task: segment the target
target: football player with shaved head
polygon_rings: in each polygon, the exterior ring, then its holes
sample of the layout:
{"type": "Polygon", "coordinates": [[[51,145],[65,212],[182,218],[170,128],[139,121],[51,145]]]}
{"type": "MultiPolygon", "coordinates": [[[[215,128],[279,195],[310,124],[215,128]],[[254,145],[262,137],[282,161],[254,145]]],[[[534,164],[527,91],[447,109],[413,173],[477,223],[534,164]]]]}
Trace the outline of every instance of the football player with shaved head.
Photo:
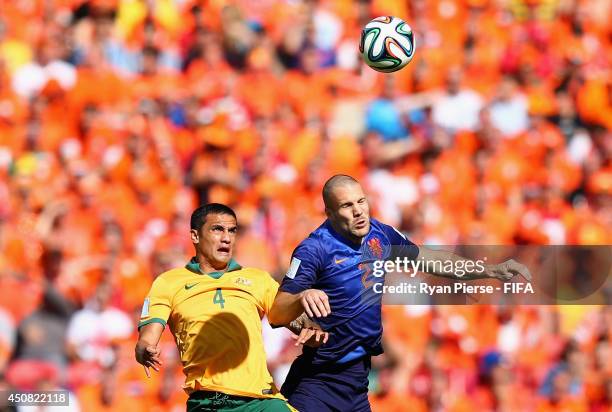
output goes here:
{"type": "MultiPolygon", "coordinates": [[[[284,278],[268,318],[272,324],[283,325],[299,316],[305,311],[309,317],[314,318],[329,335],[328,342],[316,348],[305,347],[302,354],[294,361],[281,391],[293,406],[304,412],[336,411],[357,412],[370,410],[368,398],[368,378],[371,357],[383,353],[381,312],[382,294],[372,293],[374,284],[384,282],[384,275],[376,278],[372,274],[372,262],[391,259],[397,256],[411,260],[422,259],[431,262],[467,260],[450,252],[418,247],[397,230],[371,217],[368,200],[359,182],[351,176],[335,175],[326,182],[322,191],[327,219],[294,250],[289,268],[284,278]]],[[[518,274],[531,278],[527,268],[512,260],[497,265],[486,265],[483,272],[463,274],[462,280],[489,278],[507,280],[518,274]]],[[[431,274],[454,278],[456,274],[435,270],[441,265],[432,265],[431,274]]]]}

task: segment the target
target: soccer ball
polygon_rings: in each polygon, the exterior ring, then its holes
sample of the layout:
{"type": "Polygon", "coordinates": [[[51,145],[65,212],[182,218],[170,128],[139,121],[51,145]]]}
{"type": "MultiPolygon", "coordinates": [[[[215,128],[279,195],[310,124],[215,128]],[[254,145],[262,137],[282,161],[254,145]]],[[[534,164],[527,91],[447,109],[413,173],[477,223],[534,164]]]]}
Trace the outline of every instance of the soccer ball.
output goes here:
{"type": "Polygon", "coordinates": [[[387,73],[394,72],[404,67],[412,60],[415,49],[414,37],[411,27],[400,18],[389,16],[382,16],[371,20],[364,28],[362,32],[359,47],[361,53],[366,64],[375,70],[387,73]]]}

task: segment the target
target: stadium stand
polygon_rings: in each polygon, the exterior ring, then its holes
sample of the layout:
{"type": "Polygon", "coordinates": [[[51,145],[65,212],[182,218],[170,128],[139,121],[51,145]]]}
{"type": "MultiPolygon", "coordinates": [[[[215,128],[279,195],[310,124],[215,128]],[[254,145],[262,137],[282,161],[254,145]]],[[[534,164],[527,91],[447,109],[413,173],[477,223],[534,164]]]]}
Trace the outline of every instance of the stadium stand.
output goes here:
{"type": "MultiPolygon", "coordinates": [[[[169,333],[163,339],[164,368],[148,381],[133,357],[136,323],[146,291],[155,275],[188,261],[191,246],[186,235],[190,213],[200,202],[222,202],[236,208],[241,230],[237,259],[243,266],[258,266],[280,278],[287,268],[291,251],[323,218],[320,188],[329,175],[340,172],[358,177],[370,192],[374,215],[406,232],[417,244],[551,244],[608,245],[612,243],[612,49],[611,2],[604,0],[410,0],[263,1],[189,0],[0,0],[0,388],[43,389],[65,387],[75,396],[73,411],[184,411],[186,397],[180,389],[182,374],[169,333]],[[378,74],[361,63],[357,47],[361,26],[376,15],[400,15],[416,32],[417,52],[409,66],[394,75],[378,74]]],[[[608,306],[529,306],[513,308],[486,306],[385,306],[386,353],[374,359],[370,397],[375,411],[610,411],[612,399],[612,309],[608,306]]],[[[279,386],[296,351],[287,336],[266,330],[271,370],[279,386]]]]}

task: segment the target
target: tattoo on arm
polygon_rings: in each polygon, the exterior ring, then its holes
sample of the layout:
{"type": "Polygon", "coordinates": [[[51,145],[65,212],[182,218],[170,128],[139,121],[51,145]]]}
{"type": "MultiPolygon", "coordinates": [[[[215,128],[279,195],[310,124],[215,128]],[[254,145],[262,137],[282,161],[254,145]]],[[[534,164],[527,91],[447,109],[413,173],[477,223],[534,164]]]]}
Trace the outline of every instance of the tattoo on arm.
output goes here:
{"type": "Polygon", "coordinates": [[[306,314],[307,313],[302,313],[300,316],[291,322],[286,327],[294,333],[294,334],[299,335],[303,327],[305,322],[308,318],[306,314]]]}

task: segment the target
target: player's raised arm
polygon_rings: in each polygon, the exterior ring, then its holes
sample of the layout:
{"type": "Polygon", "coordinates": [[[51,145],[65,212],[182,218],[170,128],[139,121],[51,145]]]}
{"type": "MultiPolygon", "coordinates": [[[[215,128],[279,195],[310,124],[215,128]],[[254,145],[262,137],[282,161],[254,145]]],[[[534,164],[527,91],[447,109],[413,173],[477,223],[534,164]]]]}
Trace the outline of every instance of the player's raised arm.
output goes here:
{"type": "Polygon", "coordinates": [[[160,358],[161,352],[157,346],[165,327],[161,324],[156,322],[154,323],[149,323],[141,327],[139,331],[139,338],[136,345],[135,350],[136,361],[143,365],[146,374],[149,378],[150,376],[149,368],[153,368],[155,371],[159,371],[159,367],[161,367],[162,363],[160,358]]]}
{"type": "MultiPolygon", "coordinates": [[[[531,275],[529,269],[524,265],[512,259],[498,264],[484,265],[482,270],[468,271],[460,278],[466,280],[494,278],[504,281],[512,279],[515,275],[522,275],[527,281],[531,281],[531,275]]],[[[428,263],[424,267],[424,271],[433,275],[450,278],[459,278],[455,273],[442,270],[447,262],[452,262],[455,268],[458,261],[471,261],[475,264],[471,267],[478,268],[476,262],[448,251],[440,250],[436,250],[421,246],[419,250],[418,258],[428,263]]]]}
{"type": "Polygon", "coordinates": [[[271,310],[268,316],[271,324],[276,326],[283,325],[287,325],[305,312],[310,317],[323,317],[328,316],[331,312],[327,295],[323,291],[315,289],[308,289],[301,292],[294,294],[287,292],[279,291],[275,299],[271,310]]]}
{"type": "Polygon", "coordinates": [[[329,315],[331,311],[327,294],[321,290],[314,288],[321,265],[321,249],[318,241],[308,237],[294,250],[290,266],[281,284],[269,314],[270,323],[277,326],[289,324],[304,312],[310,317],[324,317],[329,315]]]}

